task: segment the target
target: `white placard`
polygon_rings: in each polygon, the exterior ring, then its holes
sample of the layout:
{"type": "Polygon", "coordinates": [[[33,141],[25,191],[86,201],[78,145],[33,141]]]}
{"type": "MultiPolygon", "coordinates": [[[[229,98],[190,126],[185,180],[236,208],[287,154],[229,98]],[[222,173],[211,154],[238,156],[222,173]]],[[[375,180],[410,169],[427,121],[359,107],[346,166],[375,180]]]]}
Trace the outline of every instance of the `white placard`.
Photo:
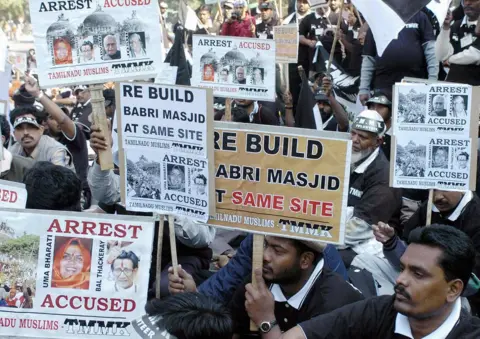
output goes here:
{"type": "Polygon", "coordinates": [[[149,218],[66,212],[29,210],[25,211],[2,209],[0,213],[0,235],[2,240],[0,244],[0,267],[8,264],[9,270],[2,270],[2,279],[13,287],[22,284],[23,291],[8,294],[6,301],[11,307],[0,307],[1,334],[7,336],[47,338],[72,338],[85,337],[99,339],[108,336],[128,336],[132,338],[142,338],[133,330],[131,322],[144,314],[144,309],[147,297],[154,225],[153,219],[149,218]]]}
{"type": "Polygon", "coordinates": [[[4,180],[0,180],[0,208],[11,208],[22,209],[26,207],[27,196],[27,192],[24,183],[18,183],[4,180]]]}
{"type": "Polygon", "coordinates": [[[188,87],[147,84],[120,83],[117,87],[117,98],[119,98],[119,144],[124,151],[123,161],[125,170],[124,183],[126,210],[154,212],[190,217],[202,221],[207,221],[212,207],[214,195],[213,144],[213,128],[212,95],[210,90],[188,87]]]}
{"type": "Polygon", "coordinates": [[[193,35],[193,69],[191,82],[193,86],[212,88],[214,96],[232,98],[268,101],[275,101],[275,42],[271,40],[262,40],[251,38],[193,35]]]}
{"type": "Polygon", "coordinates": [[[175,85],[176,81],[177,75],[178,66],[171,66],[168,64],[163,64],[162,68],[155,79],[155,83],[158,84],[175,85]]]}
{"type": "Polygon", "coordinates": [[[391,163],[393,174],[393,186],[397,187],[421,189],[438,189],[463,191],[473,189],[476,175],[477,147],[477,128],[472,131],[471,126],[478,126],[478,115],[472,114],[472,87],[468,85],[456,84],[440,84],[403,83],[395,85],[393,120],[395,145],[394,156],[391,163]]]}
{"type": "Polygon", "coordinates": [[[38,76],[42,87],[50,87],[63,85],[100,83],[112,81],[155,77],[164,58],[161,43],[161,31],[159,25],[158,5],[156,1],[148,0],[125,1],[121,0],[109,0],[98,2],[91,0],[84,0],[65,2],[48,2],[40,0],[30,0],[30,10],[34,32],[36,55],[38,62],[38,76]]]}

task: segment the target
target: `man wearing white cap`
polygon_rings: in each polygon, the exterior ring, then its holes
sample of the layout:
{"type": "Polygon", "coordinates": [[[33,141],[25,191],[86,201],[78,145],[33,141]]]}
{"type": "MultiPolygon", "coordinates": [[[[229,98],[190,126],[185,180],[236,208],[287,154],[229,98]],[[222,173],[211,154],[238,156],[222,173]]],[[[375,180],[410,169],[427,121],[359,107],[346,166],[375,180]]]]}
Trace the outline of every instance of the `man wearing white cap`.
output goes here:
{"type": "Polygon", "coordinates": [[[366,252],[373,254],[381,253],[382,247],[380,243],[376,242],[371,225],[376,224],[380,221],[384,222],[391,221],[392,217],[401,209],[401,194],[389,187],[389,163],[380,148],[386,131],[385,123],[379,113],[367,109],[358,115],[351,128],[352,147],[351,170],[347,214],[347,224],[345,240],[345,244],[340,252],[345,264],[349,266],[354,257],[358,254],[366,252]]]}
{"type": "Polygon", "coordinates": [[[267,333],[278,325],[283,332],[295,326],[304,319],[309,319],[315,315],[324,314],[348,304],[361,300],[363,296],[340,276],[332,272],[324,263],[323,252],[326,247],[325,243],[270,236],[266,236],[263,257],[263,269],[255,271],[257,286],[250,284],[239,286],[234,295],[230,305],[230,309],[234,323],[234,333],[243,337],[255,334],[250,331],[250,319],[259,325],[260,333],[267,333]]]}

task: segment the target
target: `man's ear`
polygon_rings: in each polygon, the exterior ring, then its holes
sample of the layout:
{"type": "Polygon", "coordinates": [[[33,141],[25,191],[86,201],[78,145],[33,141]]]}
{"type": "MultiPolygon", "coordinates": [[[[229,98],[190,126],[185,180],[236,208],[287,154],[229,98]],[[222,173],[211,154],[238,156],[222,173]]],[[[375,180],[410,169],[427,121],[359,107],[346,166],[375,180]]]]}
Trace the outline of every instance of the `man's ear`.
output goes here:
{"type": "Polygon", "coordinates": [[[453,303],[456,299],[460,297],[462,292],[463,292],[464,286],[463,281],[459,279],[456,279],[449,282],[447,294],[447,301],[451,303],[453,303]]]}
{"type": "Polygon", "coordinates": [[[383,144],[384,138],[385,137],[377,137],[376,142],[376,146],[379,147],[383,144]]]}
{"type": "Polygon", "coordinates": [[[314,253],[310,251],[305,251],[307,252],[302,253],[300,260],[300,266],[302,270],[305,270],[312,266],[313,266],[313,264],[315,257],[314,253]]]}

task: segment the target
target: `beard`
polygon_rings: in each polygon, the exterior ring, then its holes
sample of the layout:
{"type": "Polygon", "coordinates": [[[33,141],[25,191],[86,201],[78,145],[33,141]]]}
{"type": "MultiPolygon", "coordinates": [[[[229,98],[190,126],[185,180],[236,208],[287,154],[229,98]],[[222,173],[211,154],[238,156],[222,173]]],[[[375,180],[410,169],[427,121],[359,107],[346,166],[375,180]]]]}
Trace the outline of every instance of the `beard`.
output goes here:
{"type": "Polygon", "coordinates": [[[373,153],[374,149],[370,148],[357,152],[352,150],[351,161],[351,171],[352,173],[357,166],[357,164],[369,156],[373,153]]]}
{"type": "Polygon", "coordinates": [[[294,266],[284,270],[282,272],[275,274],[273,278],[269,279],[266,279],[266,280],[268,284],[273,284],[273,283],[281,285],[284,284],[286,285],[298,282],[299,279],[301,275],[301,268],[298,266],[294,266]]]}

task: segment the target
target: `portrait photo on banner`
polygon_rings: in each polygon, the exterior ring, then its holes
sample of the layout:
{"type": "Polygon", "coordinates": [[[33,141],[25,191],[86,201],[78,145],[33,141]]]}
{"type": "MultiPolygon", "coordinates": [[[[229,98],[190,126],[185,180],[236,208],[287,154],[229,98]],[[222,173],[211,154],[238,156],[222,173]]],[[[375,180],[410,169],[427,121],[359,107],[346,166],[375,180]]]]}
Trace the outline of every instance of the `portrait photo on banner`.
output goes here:
{"type": "Polygon", "coordinates": [[[92,246],[93,240],[88,238],[67,237],[61,236],[55,236],[54,255],[54,261],[52,271],[52,276],[51,287],[58,288],[64,288],[88,290],[90,286],[90,281],[92,254],[92,246]]]}

